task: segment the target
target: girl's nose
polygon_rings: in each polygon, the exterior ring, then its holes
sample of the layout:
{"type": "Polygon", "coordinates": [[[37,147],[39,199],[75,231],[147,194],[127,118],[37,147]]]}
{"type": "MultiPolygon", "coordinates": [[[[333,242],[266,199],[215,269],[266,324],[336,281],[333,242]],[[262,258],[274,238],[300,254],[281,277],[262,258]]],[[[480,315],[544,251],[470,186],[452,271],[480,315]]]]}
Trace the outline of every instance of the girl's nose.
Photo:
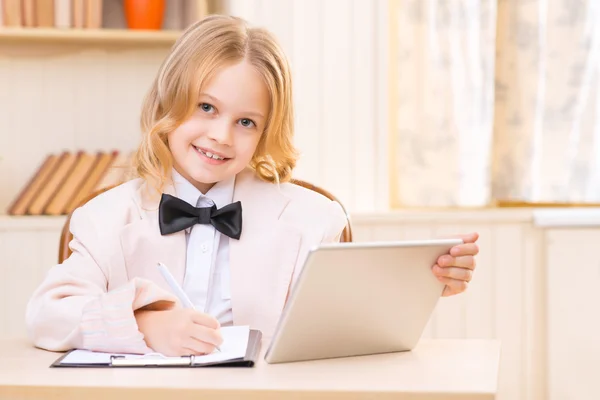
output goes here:
{"type": "Polygon", "coordinates": [[[225,119],[223,119],[212,125],[209,130],[208,136],[212,139],[221,144],[226,145],[231,145],[232,141],[233,134],[232,129],[232,124],[225,119]]]}

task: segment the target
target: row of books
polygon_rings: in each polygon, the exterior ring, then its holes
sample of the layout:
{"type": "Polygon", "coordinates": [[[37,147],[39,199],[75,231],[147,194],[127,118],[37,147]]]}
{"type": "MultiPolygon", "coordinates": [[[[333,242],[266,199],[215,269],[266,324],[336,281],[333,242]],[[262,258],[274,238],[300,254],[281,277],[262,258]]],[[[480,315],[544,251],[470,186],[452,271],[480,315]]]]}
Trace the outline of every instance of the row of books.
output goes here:
{"type": "Polygon", "coordinates": [[[65,151],[61,153],[48,155],[30,180],[26,184],[7,211],[9,215],[21,216],[26,215],[67,215],[80,205],[83,200],[99,190],[119,184],[127,180],[130,175],[130,163],[132,154],[116,151],[91,153],[82,151],[72,152],[65,151]]]}
{"type": "MultiPolygon", "coordinates": [[[[117,6],[121,7],[120,12],[122,12],[122,1],[106,5],[103,0],[0,0],[0,27],[32,27],[55,28],[99,29],[107,25],[111,25],[115,22],[110,20],[110,16],[106,17],[108,21],[103,21],[103,9],[117,6]]],[[[208,0],[183,0],[175,5],[180,9],[176,13],[181,16],[176,23],[177,26],[170,29],[182,29],[211,13],[221,13],[220,2],[208,0]]]]}
{"type": "Polygon", "coordinates": [[[58,28],[79,28],[98,29],[102,27],[102,16],[103,0],[0,0],[0,26],[15,27],[35,27],[58,28]]]}

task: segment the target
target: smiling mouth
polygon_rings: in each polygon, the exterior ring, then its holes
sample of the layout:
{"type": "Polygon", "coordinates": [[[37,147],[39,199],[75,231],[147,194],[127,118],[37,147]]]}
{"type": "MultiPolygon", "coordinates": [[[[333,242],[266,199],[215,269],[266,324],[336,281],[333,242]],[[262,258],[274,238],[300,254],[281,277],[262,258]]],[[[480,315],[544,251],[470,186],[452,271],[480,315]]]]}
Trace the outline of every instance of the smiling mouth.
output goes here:
{"type": "Polygon", "coordinates": [[[227,160],[230,158],[220,156],[211,152],[202,150],[201,148],[194,146],[193,146],[197,152],[198,151],[201,154],[208,158],[210,158],[216,160],[220,160],[222,161],[227,160]]]}

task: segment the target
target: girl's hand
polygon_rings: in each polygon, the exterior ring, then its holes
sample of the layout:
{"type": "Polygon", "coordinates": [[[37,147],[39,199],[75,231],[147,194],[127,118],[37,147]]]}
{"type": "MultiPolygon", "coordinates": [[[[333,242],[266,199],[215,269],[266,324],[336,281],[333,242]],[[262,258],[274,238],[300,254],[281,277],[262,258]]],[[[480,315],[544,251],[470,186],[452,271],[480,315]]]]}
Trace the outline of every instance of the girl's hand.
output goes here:
{"type": "Polygon", "coordinates": [[[183,308],[175,308],[161,311],[141,310],[135,313],[139,330],[143,333],[147,345],[155,351],[167,356],[201,355],[210,353],[222,343],[219,322],[211,316],[191,309],[183,308]]]}
{"type": "Polygon", "coordinates": [[[438,258],[437,264],[433,266],[432,271],[437,278],[446,285],[442,295],[447,296],[455,295],[464,292],[472,278],[476,265],[475,256],[480,252],[476,243],[478,237],[478,233],[471,233],[471,234],[459,236],[463,239],[464,244],[458,245],[452,248],[449,253],[438,258]]]}

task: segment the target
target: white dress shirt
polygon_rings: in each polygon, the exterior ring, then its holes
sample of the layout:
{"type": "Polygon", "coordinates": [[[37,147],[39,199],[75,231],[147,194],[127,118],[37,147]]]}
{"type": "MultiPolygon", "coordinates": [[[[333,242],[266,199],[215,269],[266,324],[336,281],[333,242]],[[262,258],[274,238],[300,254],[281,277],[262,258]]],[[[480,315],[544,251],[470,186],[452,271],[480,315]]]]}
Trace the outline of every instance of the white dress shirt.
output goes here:
{"type": "MultiPolygon", "coordinates": [[[[183,289],[195,306],[196,310],[210,314],[218,320],[222,326],[231,325],[232,319],[230,285],[229,252],[229,237],[222,234],[209,224],[197,224],[186,230],[187,249],[185,274],[183,284],[183,289]]],[[[216,183],[205,195],[173,169],[173,178],[176,196],[195,207],[209,207],[216,203],[217,208],[221,208],[232,202],[234,188],[235,176],[228,180],[216,183]]]]}

